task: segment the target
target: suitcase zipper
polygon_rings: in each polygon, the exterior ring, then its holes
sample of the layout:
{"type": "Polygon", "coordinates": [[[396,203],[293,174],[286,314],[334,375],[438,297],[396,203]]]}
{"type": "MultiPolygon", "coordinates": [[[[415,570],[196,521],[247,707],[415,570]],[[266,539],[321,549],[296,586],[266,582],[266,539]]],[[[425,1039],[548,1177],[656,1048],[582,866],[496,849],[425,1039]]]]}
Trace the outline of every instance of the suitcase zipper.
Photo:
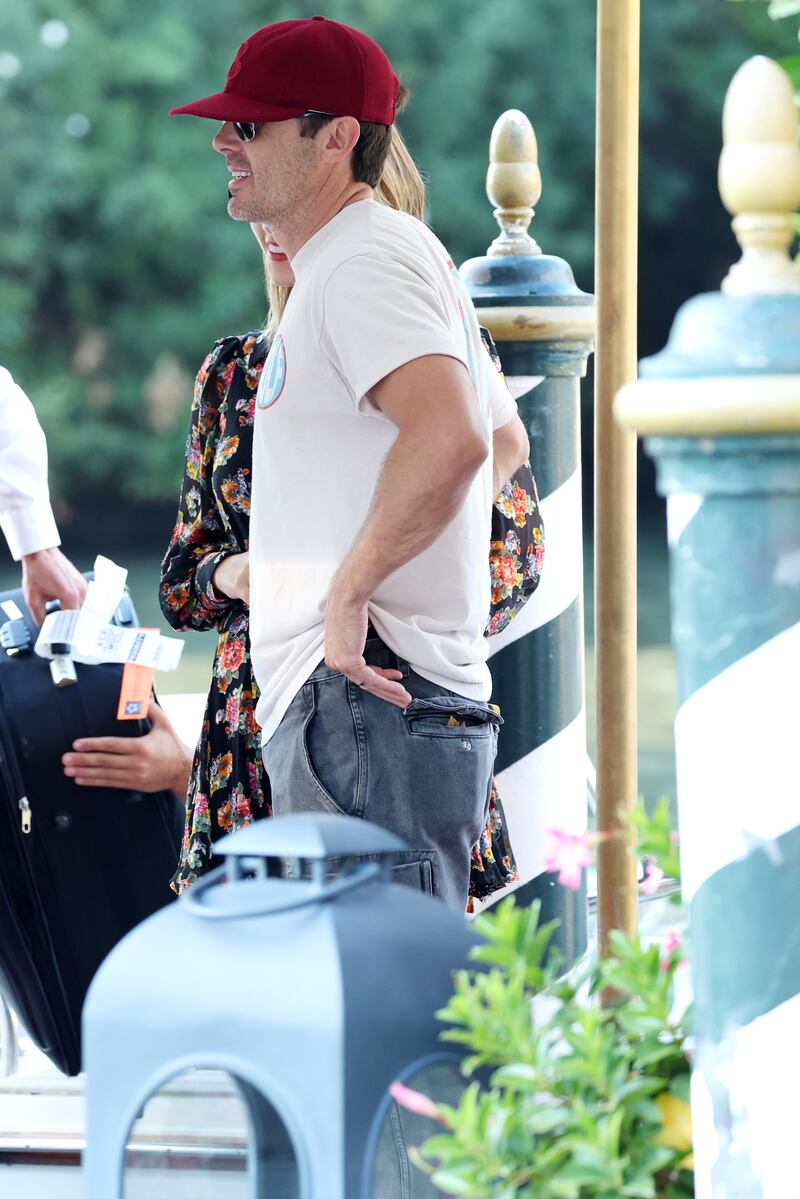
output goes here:
{"type": "MultiPolygon", "coordinates": [[[[9,745],[7,738],[7,731],[4,723],[0,721],[0,752],[11,777],[12,784],[16,786],[17,794],[24,789],[24,783],[22,779],[12,739],[9,745]]],[[[27,796],[23,793],[18,802],[18,809],[20,813],[20,820],[21,830],[24,835],[32,834],[32,809],[27,796]]]]}
{"type": "Polygon", "coordinates": [[[21,826],[23,834],[30,834],[32,830],[32,812],[30,804],[26,796],[24,796],[19,800],[18,805],[21,815],[21,826]]]}

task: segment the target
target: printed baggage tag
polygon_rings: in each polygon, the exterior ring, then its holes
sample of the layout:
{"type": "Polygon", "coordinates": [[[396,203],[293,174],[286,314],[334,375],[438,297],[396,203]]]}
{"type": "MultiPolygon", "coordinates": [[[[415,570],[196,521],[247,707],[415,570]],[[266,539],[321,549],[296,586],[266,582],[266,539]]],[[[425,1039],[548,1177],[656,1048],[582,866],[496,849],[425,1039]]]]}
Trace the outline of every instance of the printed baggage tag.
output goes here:
{"type": "MultiPolygon", "coordinates": [[[[142,720],[147,714],[152,693],[155,669],[151,666],[144,666],[131,662],[126,662],[123,669],[117,717],[118,720],[142,720]]],[[[153,629],[142,630],[142,632],[158,632],[153,629]]]]}
{"type": "Polygon", "coordinates": [[[24,614],[14,600],[9,599],[0,603],[0,607],[10,620],[20,620],[24,619],[24,614]]]}

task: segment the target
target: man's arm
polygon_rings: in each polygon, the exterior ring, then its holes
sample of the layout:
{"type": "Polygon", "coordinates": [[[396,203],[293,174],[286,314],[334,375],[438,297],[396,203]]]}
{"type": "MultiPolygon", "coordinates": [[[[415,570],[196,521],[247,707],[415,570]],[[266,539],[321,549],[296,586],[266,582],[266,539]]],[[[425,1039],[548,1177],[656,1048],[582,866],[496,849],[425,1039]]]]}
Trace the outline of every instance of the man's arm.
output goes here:
{"type": "Polygon", "coordinates": [[[466,367],[455,358],[431,354],[404,364],[377,383],[368,397],[398,429],[398,436],[387,456],[370,506],[369,515],[333,580],[328,597],[325,629],[326,663],[380,697],[404,708],[412,698],[398,681],[398,671],[380,672],[364,664],[363,650],[366,637],[368,601],[388,576],[429,547],[461,508],[474,477],[488,456],[489,448],[473,386],[466,367]]]}

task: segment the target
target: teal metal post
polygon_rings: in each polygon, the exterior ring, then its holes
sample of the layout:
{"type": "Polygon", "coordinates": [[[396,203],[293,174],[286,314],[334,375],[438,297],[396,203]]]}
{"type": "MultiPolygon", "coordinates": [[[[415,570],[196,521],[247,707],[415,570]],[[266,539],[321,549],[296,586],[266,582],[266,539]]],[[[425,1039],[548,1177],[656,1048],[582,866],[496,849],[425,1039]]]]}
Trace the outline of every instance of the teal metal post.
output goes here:
{"type": "Polygon", "coordinates": [[[525,115],[513,110],[500,117],[492,133],[487,191],[502,231],[484,258],[470,259],[460,268],[482,322],[495,338],[508,383],[527,428],[545,528],[545,562],[540,587],[507,629],[490,639],[494,702],[500,705],[504,720],[497,762],[499,792],[521,876],[517,901],[541,900],[543,919],[559,918],[560,947],[567,960],[574,960],[586,947],[586,893],[567,891],[543,868],[547,829],[560,828],[580,835],[587,827],[587,768],[584,679],[583,565],[579,382],[593,347],[594,318],[593,297],[580,291],[565,260],[543,254],[527,230],[541,191],[534,133],[525,115]]]}
{"type": "Polygon", "coordinates": [[[683,892],[689,905],[696,1041],[692,1095],[697,1196],[709,1199],[781,1199],[795,1190],[800,1058],[800,667],[800,273],[786,252],[793,235],[791,210],[800,202],[800,153],[791,85],[777,65],[760,57],[739,70],[726,98],[720,189],[744,252],[717,293],[698,296],[679,310],[666,350],[641,364],[642,380],[617,394],[616,418],[647,436],[645,446],[657,463],[659,491],[667,497],[673,636],[679,676],[679,709],[675,721],[683,892]]]}

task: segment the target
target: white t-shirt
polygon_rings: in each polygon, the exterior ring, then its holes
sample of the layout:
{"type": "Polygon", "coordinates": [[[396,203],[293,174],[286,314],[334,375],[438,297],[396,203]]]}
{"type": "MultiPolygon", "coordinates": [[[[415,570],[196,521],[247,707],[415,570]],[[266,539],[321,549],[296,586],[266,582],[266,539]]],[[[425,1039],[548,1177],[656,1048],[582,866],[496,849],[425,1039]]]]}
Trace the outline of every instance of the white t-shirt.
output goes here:
{"type": "MultiPolygon", "coordinates": [[[[423,223],[368,199],[348,206],[305,243],[292,261],[296,282],[261,376],[255,421],[250,536],[251,591],[250,624],[253,666],[261,694],[256,713],[266,744],[302,685],[324,657],[324,611],[330,583],[367,517],[384,458],[397,438],[397,428],[365,397],[378,382],[400,366],[424,355],[446,355],[462,361],[469,368],[487,435],[513,417],[517,408],[484,349],[470,298],[444,247],[423,223]]],[[[489,699],[490,685],[484,629],[490,605],[489,552],[492,475],[491,455],[475,476],[461,510],[430,547],[386,578],[369,601],[369,618],[382,639],[420,675],[459,694],[479,700],[489,699]]]]}
{"type": "Polygon", "coordinates": [[[60,541],[49,500],[47,473],[47,450],[45,437],[30,401],[5,368],[0,367],[0,525],[14,560],[42,549],[58,546],[60,541]]]}

